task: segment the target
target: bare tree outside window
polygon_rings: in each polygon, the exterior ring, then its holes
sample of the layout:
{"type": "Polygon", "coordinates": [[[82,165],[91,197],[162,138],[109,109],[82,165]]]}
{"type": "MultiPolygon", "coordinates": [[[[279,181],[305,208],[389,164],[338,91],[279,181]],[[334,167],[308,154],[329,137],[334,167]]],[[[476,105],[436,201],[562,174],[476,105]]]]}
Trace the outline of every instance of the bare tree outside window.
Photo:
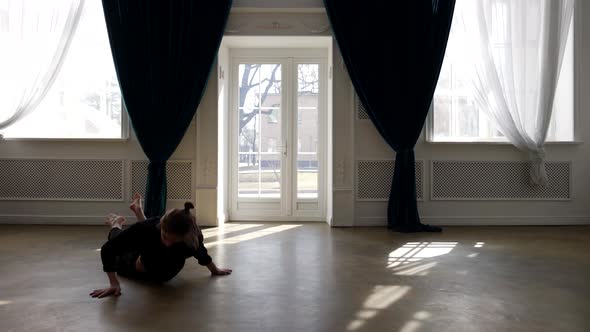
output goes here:
{"type": "MultiPolygon", "coordinates": [[[[281,155],[283,146],[281,130],[281,118],[283,117],[281,64],[241,63],[239,67],[238,86],[239,91],[238,108],[239,166],[239,191],[243,196],[276,195],[280,195],[281,163],[281,155]]],[[[317,99],[319,84],[318,70],[305,65],[298,65],[298,74],[297,79],[299,104],[302,100],[301,97],[317,99]]],[[[317,121],[312,118],[307,122],[311,123],[311,127],[317,127],[317,121]]],[[[298,117],[298,123],[302,120],[298,117]]],[[[314,102],[313,108],[317,107],[314,102]]]]}

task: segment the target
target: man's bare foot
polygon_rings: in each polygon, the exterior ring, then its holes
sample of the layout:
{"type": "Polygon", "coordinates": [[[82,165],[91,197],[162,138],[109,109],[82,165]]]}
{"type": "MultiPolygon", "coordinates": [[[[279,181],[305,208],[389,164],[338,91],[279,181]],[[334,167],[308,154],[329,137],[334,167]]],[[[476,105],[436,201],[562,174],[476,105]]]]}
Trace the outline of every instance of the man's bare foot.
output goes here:
{"type": "Polygon", "coordinates": [[[121,229],[125,222],[125,218],[116,214],[112,213],[110,213],[105,220],[105,223],[111,226],[111,228],[117,228],[121,229]]]}
{"type": "Polygon", "coordinates": [[[129,207],[134,213],[135,215],[139,215],[143,214],[142,198],[140,194],[139,193],[135,193],[133,196],[132,201],[129,207]]]}

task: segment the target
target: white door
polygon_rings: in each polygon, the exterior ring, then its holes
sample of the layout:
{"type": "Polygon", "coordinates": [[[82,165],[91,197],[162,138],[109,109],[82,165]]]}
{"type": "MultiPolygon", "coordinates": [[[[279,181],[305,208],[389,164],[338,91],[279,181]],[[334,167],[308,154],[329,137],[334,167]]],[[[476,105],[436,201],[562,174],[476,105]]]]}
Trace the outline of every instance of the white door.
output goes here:
{"type": "Polygon", "coordinates": [[[283,221],[312,220],[323,221],[325,216],[325,160],[324,156],[326,99],[325,94],[326,71],[325,67],[326,59],[319,50],[280,51],[264,50],[232,50],[231,105],[230,112],[232,127],[230,131],[231,207],[230,220],[272,220],[283,221]],[[268,56],[274,53],[282,56],[268,56]],[[303,56],[312,52],[313,56],[303,56]]]}

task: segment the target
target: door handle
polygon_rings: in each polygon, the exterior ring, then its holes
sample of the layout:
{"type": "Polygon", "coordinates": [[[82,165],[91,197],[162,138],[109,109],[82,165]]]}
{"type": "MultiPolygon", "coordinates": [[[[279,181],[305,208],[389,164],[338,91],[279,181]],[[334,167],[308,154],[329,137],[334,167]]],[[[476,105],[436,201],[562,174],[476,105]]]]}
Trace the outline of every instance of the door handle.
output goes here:
{"type": "Polygon", "coordinates": [[[282,152],[284,157],[287,157],[287,143],[285,142],[282,146],[282,152]]]}

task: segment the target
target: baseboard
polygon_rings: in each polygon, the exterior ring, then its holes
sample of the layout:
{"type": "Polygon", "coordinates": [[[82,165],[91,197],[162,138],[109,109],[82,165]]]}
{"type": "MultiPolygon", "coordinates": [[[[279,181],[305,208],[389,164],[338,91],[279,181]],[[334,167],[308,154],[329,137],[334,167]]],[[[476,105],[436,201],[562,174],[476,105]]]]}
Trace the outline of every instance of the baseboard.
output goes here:
{"type": "MultiPolygon", "coordinates": [[[[555,226],[578,225],[590,225],[590,216],[488,216],[469,216],[447,217],[439,217],[421,216],[422,223],[440,226],[555,226]]],[[[386,217],[360,217],[355,220],[354,226],[386,226],[386,217]]]]}
{"type": "MultiPolygon", "coordinates": [[[[98,216],[80,215],[76,216],[68,215],[0,215],[0,224],[9,224],[24,225],[28,224],[37,225],[104,225],[105,216],[98,216]]],[[[130,216],[124,216],[128,223],[135,223],[135,216],[128,215],[130,216]]]]}
{"type": "MultiPolygon", "coordinates": [[[[0,215],[0,225],[68,225],[104,225],[105,216],[98,216],[80,215],[76,216],[68,215],[0,215]]],[[[126,224],[132,224],[136,222],[135,216],[125,214],[126,224]]],[[[201,223],[199,223],[199,226],[210,227],[218,226],[201,223]]]]}
{"type": "MultiPolygon", "coordinates": [[[[494,216],[490,217],[478,216],[442,217],[437,217],[421,216],[422,223],[443,226],[555,226],[578,225],[590,225],[590,216],[494,216]]],[[[0,215],[0,224],[69,225],[104,225],[105,216],[98,216],[80,215],[76,216],[68,215],[0,215]]],[[[354,226],[386,226],[386,217],[360,217],[355,220],[354,226]]],[[[135,220],[135,216],[123,216],[132,224],[135,220]]],[[[302,221],[312,221],[310,220],[299,220],[302,221]]]]}
{"type": "Polygon", "coordinates": [[[279,217],[281,216],[263,217],[264,218],[258,217],[243,215],[232,217],[227,220],[227,222],[286,222],[284,223],[290,222],[294,222],[317,223],[326,223],[326,217],[307,217],[303,216],[291,217],[279,217]]]}
{"type": "MultiPolygon", "coordinates": [[[[8,225],[12,224],[17,225],[97,225],[104,225],[105,216],[98,216],[80,215],[76,216],[68,215],[0,215],[0,225],[4,224],[8,225]]],[[[320,219],[307,217],[297,217],[296,220],[289,220],[292,222],[313,222],[322,223],[326,222],[325,218],[320,219]]],[[[243,221],[260,221],[259,219],[246,217],[232,220],[232,222],[243,221]]],[[[128,225],[134,223],[136,220],[135,216],[124,215],[128,225]]],[[[209,227],[214,227],[218,225],[211,225],[203,223],[199,223],[200,226],[209,227]]],[[[277,220],[281,218],[270,218],[266,221],[277,221],[279,222],[287,220],[277,220]]]]}

